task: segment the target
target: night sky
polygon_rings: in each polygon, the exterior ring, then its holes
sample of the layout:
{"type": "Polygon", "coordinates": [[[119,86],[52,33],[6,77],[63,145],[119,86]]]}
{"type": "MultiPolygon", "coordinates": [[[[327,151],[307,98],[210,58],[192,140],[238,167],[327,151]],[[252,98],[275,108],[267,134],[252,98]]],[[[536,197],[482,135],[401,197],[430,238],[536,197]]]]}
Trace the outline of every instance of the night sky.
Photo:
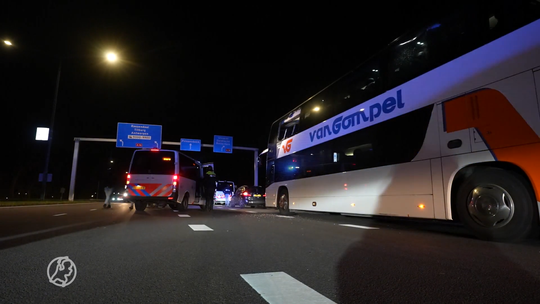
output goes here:
{"type": "MultiPolygon", "coordinates": [[[[234,145],[265,149],[271,123],[357,65],[398,36],[419,18],[429,13],[430,6],[419,1],[394,3],[384,0],[364,7],[360,3],[317,7],[310,3],[299,7],[289,4],[260,3],[256,6],[203,4],[198,7],[149,1],[110,2],[106,1],[50,1],[46,3],[10,1],[3,9],[0,27],[2,38],[11,40],[14,47],[0,49],[3,150],[0,190],[1,197],[14,198],[25,193],[37,199],[42,191],[37,175],[44,170],[47,143],[35,141],[36,127],[50,125],[57,71],[61,57],[62,69],[49,172],[54,174],[46,196],[58,198],[62,186],[68,192],[73,152],[73,137],[116,138],[117,122],[126,122],[163,125],[163,141],[178,141],[182,138],[195,138],[211,145],[214,135],[234,136],[234,145]],[[121,61],[113,65],[106,63],[103,54],[110,50],[117,52],[121,61]]],[[[98,187],[112,160],[119,187],[123,187],[124,177],[133,149],[116,148],[114,143],[96,143],[82,142],[80,151],[75,198],[88,198],[98,187]]],[[[239,184],[253,184],[253,152],[235,151],[233,155],[213,153],[207,148],[190,155],[203,161],[215,161],[218,178],[232,180],[239,184]]]]}

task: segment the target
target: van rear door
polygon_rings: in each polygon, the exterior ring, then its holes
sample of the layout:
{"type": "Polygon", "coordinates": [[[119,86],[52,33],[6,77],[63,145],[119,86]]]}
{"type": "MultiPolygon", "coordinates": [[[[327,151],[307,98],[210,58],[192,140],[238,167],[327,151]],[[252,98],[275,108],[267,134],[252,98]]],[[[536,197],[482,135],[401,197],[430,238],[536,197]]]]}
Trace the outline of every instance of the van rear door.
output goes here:
{"type": "Polygon", "coordinates": [[[134,153],[130,167],[130,182],[127,187],[129,195],[134,198],[163,198],[173,196],[173,183],[178,176],[177,164],[178,160],[176,151],[168,150],[138,150],[134,153]]]}

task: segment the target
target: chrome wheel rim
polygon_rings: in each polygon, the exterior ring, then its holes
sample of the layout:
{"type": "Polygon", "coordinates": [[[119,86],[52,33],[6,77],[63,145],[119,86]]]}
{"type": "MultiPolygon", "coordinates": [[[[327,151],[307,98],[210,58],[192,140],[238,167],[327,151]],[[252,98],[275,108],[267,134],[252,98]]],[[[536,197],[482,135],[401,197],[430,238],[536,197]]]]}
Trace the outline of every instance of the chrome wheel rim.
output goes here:
{"type": "Polygon", "coordinates": [[[508,224],[513,218],[515,211],[515,207],[514,202],[510,194],[504,189],[496,185],[481,185],[474,188],[469,194],[467,202],[467,209],[472,219],[478,224],[485,227],[494,228],[502,227],[508,224]]]}
{"type": "Polygon", "coordinates": [[[282,194],[279,201],[279,208],[283,210],[287,210],[288,208],[288,203],[287,196],[284,194],[282,194]]]}

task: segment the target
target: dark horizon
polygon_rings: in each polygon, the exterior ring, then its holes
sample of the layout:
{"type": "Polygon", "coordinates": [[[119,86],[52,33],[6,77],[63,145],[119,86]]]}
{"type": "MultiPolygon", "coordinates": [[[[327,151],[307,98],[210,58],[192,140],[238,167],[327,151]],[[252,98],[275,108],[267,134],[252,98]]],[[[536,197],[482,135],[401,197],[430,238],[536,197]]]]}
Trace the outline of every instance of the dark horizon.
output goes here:
{"type": "MultiPolygon", "coordinates": [[[[68,194],[73,153],[74,137],[116,138],[116,124],[120,122],[163,125],[163,141],[178,141],[182,138],[201,139],[203,143],[211,144],[215,135],[233,136],[233,145],[265,149],[271,123],[365,60],[390,42],[417,21],[408,14],[429,7],[424,1],[404,3],[381,3],[364,13],[345,8],[312,8],[302,11],[261,8],[246,12],[230,7],[214,11],[190,9],[180,10],[153,7],[140,3],[123,4],[106,2],[89,5],[51,3],[31,8],[18,4],[11,4],[2,23],[3,36],[13,41],[14,47],[2,49],[4,111],[9,117],[3,129],[7,132],[8,165],[2,170],[0,195],[11,198],[19,192],[30,192],[33,197],[39,197],[41,185],[36,178],[44,170],[47,143],[34,141],[36,126],[48,127],[50,123],[56,77],[60,60],[62,66],[49,171],[54,176],[47,195],[58,193],[63,186],[68,194]],[[103,55],[108,49],[118,52],[122,61],[112,66],[104,62],[103,55]]],[[[132,153],[131,149],[119,149],[110,143],[81,143],[78,166],[75,199],[90,196],[113,157],[121,185],[132,153]]],[[[190,155],[215,162],[218,176],[243,184],[252,184],[253,166],[250,152],[220,155],[210,152],[190,155]]],[[[259,186],[265,182],[259,178],[259,186]]]]}

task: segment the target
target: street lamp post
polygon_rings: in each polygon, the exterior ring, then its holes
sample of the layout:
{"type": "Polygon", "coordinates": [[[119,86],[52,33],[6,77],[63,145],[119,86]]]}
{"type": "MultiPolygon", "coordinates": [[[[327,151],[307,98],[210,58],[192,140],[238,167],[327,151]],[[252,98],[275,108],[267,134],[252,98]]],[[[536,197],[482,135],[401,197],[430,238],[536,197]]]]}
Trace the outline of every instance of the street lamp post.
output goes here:
{"type": "Polygon", "coordinates": [[[60,81],[61,73],[62,61],[60,60],[57,73],[57,77],[54,97],[53,106],[51,117],[50,128],[48,138],[48,143],[46,159],[44,171],[42,180],[43,186],[41,197],[41,200],[44,200],[46,195],[47,180],[48,174],[48,167],[50,158],[52,142],[54,126],[58,95],[60,81]]]}
{"type": "MultiPolygon", "coordinates": [[[[62,65],[62,60],[60,57],[58,67],[56,83],[54,97],[53,106],[49,131],[48,138],[48,142],[46,158],[44,170],[42,180],[43,190],[42,188],[41,200],[44,200],[46,196],[47,181],[52,143],[54,127],[55,117],[57,105],[58,95],[61,75],[62,65]]],[[[114,63],[119,60],[115,52],[108,52],[105,56],[107,61],[111,63],[114,63]]],[[[12,42],[8,40],[3,40],[4,44],[9,47],[13,46],[12,42]]]]}
{"type": "MultiPolygon", "coordinates": [[[[47,153],[44,171],[43,176],[43,188],[41,198],[41,200],[44,200],[46,195],[47,179],[48,171],[48,167],[50,159],[51,150],[53,134],[54,126],[58,95],[61,74],[62,62],[60,58],[58,68],[56,84],[53,105],[53,110],[52,110],[50,126],[48,142],[47,153]]],[[[117,56],[114,52],[110,52],[106,54],[106,59],[110,62],[114,62],[117,60],[117,56]]]]}

